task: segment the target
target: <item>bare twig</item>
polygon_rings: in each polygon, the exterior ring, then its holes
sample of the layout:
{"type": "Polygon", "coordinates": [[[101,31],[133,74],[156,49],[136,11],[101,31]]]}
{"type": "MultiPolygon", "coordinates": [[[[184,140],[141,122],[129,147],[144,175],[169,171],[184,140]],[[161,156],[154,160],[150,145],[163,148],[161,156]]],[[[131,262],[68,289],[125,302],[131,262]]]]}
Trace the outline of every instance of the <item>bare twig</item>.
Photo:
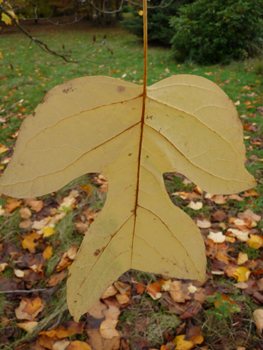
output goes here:
{"type": "Polygon", "coordinates": [[[15,293],[31,293],[36,292],[45,291],[48,289],[46,288],[42,288],[44,289],[40,289],[24,290],[14,290],[0,291],[0,294],[15,293]]]}
{"type": "Polygon", "coordinates": [[[25,35],[45,52],[61,58],[65,61],[69,63],[77,63],[85,59],[86,57],[91,55],[97,51],[101,46],[106,45],[111,53],[112,51],[109,47],[107,43],[106,39],[103,39],[92,51],[85,55],[84,55],[79,59],[72,59],[72,54],[68,54],[64,53],[62,54],[49,48],[47,44],[38,39],[33,36],[22,27],[19,23],[15,17],[14,17],[6,10],[4,8],[1,4],[0,6],[0,11],[4,12],[12,21],[25,35]]]}

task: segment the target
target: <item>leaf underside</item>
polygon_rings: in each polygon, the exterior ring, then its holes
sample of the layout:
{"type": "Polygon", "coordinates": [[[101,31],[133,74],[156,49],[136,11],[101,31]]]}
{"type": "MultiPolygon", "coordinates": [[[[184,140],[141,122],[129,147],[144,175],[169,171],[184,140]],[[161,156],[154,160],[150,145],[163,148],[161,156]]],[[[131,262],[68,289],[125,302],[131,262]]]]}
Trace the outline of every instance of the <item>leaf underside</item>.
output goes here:
{"type": "Polygon", "coordinates": [[[255,180],[244,168],[245,151],[242,128],[235,106],[223,91],[215,84],[201,77],[186,75],[170,77],[148,88],[143,110],[143,87],[108,77],[91,77],[79,78],[55,87],[47,94],[43,103],[38,106],[34,114],[28,117],[22,125],[13,157],[0,182],[0,192],[16,198],[39,196],[59,189],[75,178],[90,172],[101,173],[108,178],[109,188],[104,209],[86,234],[77,256],[71,268],[67,284],[67,298],[69,309],[75,320],[90,309],[109,285],[130,268],[181,278],[204,280],[205,276],[206,260],[203,240],[199,230],[190,217],[171,202],[165,189],[162,175],[166,172],[178,172],[183,174],[209,193],[224,194],[236,193],[255,186],[255,180]]]}

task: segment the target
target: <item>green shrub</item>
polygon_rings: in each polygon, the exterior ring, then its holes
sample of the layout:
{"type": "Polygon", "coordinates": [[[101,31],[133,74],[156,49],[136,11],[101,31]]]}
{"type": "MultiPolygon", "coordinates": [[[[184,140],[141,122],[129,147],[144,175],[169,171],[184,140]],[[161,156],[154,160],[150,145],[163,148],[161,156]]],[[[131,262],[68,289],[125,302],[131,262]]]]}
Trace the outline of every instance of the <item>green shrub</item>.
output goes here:
{"type": "MultiPolygon", "coordinates": [[[[185,4],[193,2],[195,0],[174,0],[169,6],[162,8],[163,7],[149,8],[148,11],[148,41],[155,41],[164,44],[169,44],[174,34],[174,30],[170,26],[169,21],[171,16],[176,16],[180,7],[185,4]]],[[[132,18],[126,19],[121,22],[123,27],[132,33],[142,38],[143,36],[143,16],[139,16],[139,12],[142,8],[127,7],[124,9],[132,14],[132,18]]],[[[156,6],[160,5],[160,0],[152,0],[149,2],[149,6],[156,6]]]]}
{"type": "Polygon", "coordinates": [[[262,48],[263,28],[263,0],[198,0],[193,3],[179,8],[179,16],[171,18],[170,23],[175,33],[172,39],[172,48],[175,58],[179,61],[190,59],[198,63],[207,64],[222,62],[226,63],[231,60],[257,55],[262,48]]]}

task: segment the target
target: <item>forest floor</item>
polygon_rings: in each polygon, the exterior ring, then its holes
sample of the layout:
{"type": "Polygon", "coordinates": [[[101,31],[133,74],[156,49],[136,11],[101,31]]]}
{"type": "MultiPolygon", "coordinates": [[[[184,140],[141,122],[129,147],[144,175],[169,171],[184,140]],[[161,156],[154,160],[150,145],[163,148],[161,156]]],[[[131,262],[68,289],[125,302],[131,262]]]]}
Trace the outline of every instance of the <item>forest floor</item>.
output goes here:
{"type": "MultiPolygon", "coordinates": [[[[66,277],[87,229],[101,211],[107,196],[107,179],[101,174],[87,174],[73,181],[60,190],[40,198],[22,199],[0,196],[0,349],[68,350],[89,349],[125,350],[170,349],[184,350],[191,349],[263,349],[261,334],[263,327],[263,267],[262,240],[263,222],[262,218],[263,188],[262,173],[263,151],[262,125],[263,121],[262,79],[262,66],[259,60],[248,60],[227,65],[200,66],[190,62],[178,64],[174,61],[169,48],[149,45],[148,62],[148,86],[173,74],[192,74],[202,76],[218,84],[234,102],[243,125],[246,150],[246,167],[258,182],[257,187],[234,195],[209,195],[180,173],[164,173],[165,186],[172,202],[190,215],[200,229],[205,242],[207,258],[207,274],[205,283],[187,280],[178,280],[130,269],[112,285],[89,313],[84,314],[78,323],[74,322],[68,311],[66,301],[66,277]]],[[[143,84],[143,50],[142,41],[118,27],[103,28],[93,27],[84,22],[74,26],[28,25],[31,34],[46,42],[50,47],[63,52],[70,50],[78,57],[87,52],[92,52],[86,59],[77,63],[66,63],[61,59],[43,52],[25,36],[7,27],[0,32],[0,50],[3,57],[0,61],[0,170],[2,174],[11,159],[21,123],[26,116],[32,113],[48,91],[57,85],[78,77],[94,75],[106,75],[138,84],[143,84]],[[106,32],[107,43],[93,52],[97,44],[102,41],[106,32]],[[97,42],[92,41],[95,33],[97,42]]]]}

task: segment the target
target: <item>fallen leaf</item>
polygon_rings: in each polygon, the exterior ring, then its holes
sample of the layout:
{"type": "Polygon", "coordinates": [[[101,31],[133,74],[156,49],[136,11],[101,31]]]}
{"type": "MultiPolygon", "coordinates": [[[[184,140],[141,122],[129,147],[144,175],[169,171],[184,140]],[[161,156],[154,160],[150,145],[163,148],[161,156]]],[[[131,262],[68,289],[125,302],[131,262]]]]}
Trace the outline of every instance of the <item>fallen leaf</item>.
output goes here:
{"type": "Polygon", "coordinates": [[[70,260],[74,260],[77,254],[77,253],[79,246],[77,245],[73,245],[75,246],[71,246],[68,250],[67,252],[67,256],[70,260]]]}
{"type": "Polygon", "coordinates": [[[215,254],[215,258],[219,261],[224,262],[227,266],[229,263],[229,259],[224,253],[219,251],[220,252],[218,252],[215,254]]]}
{"type": "Polygon", "coordinates": [[[183,340],[185,339],[185,335],[179,335],[171,342],[174,343],[176,346],[175,350],[189,350],[193,348],[195,344],[191,341],[183,340]]]}
{"type": "Polygon", "coordinates": [[[52,236],[55,232],[54,228],[50,227],[43,227],[45,228],[41,228],[43,232],[43,237],[47,237],[52,236]]]}
{"type": "Polygon", "coordinates": [[[196,223],[199,228],[209,228],[211,227],[211,223],[210,221],[206,219],[200,220],[198,219],[196,223]]]}
{"type": "Polygon", "coordinates": [[[237,265],[243,265],[247,260],[248,262],[248,255],[245,253],[239,252],[237,260],[237,265]]]}
{"type": "Polygon", "coordinates": [[[110,285],[102,295],[101,298],[104,299],[108,298],[117,294],[118,292],[118,291],[114,285],[110,285]]]}
{"type": "Polygon", "coordinates": [[[235,278],[236,278],[238,282],[244,282],[248,281],[249,276],[251,272],[248,268],[244,267],[241,267],[237,268],[233,274],[235,278]]]}
{"type": "Polygon", "coordinates": [[[29,208],[25,207],[27,208],[21,208],[19,211],[20,215],[22,219],[27,219],[31,217],[32,215],[32,214],[29,208]]]}
{"type": "Polygon", "coordinates": [[[121,312],[120,312],[119,308],[116,307],[112,305],[110,305],[108,309],[102,311],[103,314],[106,318],[110,318],[114,320],[118,320],[119,316],[121,312]]]}
{"type": "Polygon", "coordinates": [[[203,206],[202,202],[196,202],[192,201],[186,206],[194,210],[200,210],[203,206]]]}
{"type": "Polygon", "coordinates": [[[33,330],[38,324],[38,322],[34,321],[30,321],[32,322],[17,323],[16,325],[20,328],[26,331],[26,332],[30,332],[29,333],[33,331],[33,330]]]}
{"type": "Polygon", "coordinates": [[[217,210],[213,215],[212,213],[212,217],[211,215],[213,221],[221,222],[227,219],[228,218],[227,214],[223,211],[221,210],[217,210]]]}
{"type": "Polygon", "coordinates": [[[68,346],[70,343],[71,342],[66,339],[61,339],[63,340],[60,340],[53,344],[52,349],[53,350],[65,350],[68,346]]]}
{"type": "Polygon", "coordinates": [[[13,201],[9,203],[5,204],[5,207],[8,212],[13,212],[16,208],[20,207],[22,201],[20,200],[18,201],[13,201]]]}
{"type": "Polygon", "coordinates": [[[75,340],[70,343],[70,345],[68,345],[67,350],[92,350],[89,344],[86,343],[86,342],[75,340]]]}
{"type": "Polygon", "coordinates": [[[252,235],[251,233],[250,238],[247,242],[248,242],[249,246],[250,247],[254,249],[259,249],[263,244],[263,240],[261,236],[257,235],[252,235]]]}
{"type": "Polygon", "coordinates": [[[130,301],[128,296],[127,295],[117,294],[116,293],[116,298],[118,302],[122,305],[125,305],[126,304],[130,301]]]}
{"type": "Polygon", "coordinates": [[[34,232],[24,237],[24,238],[22,242],[22,246],[24,249],[28,249],[30,253],[35,253],[36,251],[36,247],[39,243],[39,239],[41,239],[41,236],[34,232]]]}
{"type": "Polygon", "coordinates": [[[79,253],[71,267],[67,287],[67,300],[70,311],[76,320],[94,304],[100,294],[122,274],[131,268],[179,278],[205,279],[206,261],[203,239],[198,229],[189,217],[172,203],[166,193],[162,173],[178,171],[209,193],[228,194],[246,190],[257,184],[254,179],[244,168],[245,148],[243,143],[242,126],[235,107],[224,92],[214,83],[199,76],[177,75],[166,79],[146,88],[109,77],[90,77],[78,78],[55,87],[48,93],[33,115],[26,118],[19,132],[18,143],[11,161],[0,179],[0,192],[16,198],[39,196],[59,189],[75,178],[89,172],[103,173],[109,182],[107,202],[112,204],[104,207],[104,211],[90,228],[89,234],[85,236],[79,253]],[[189,96],[195,96],[194,100],[189,100],[189,96]]]}
{"type": "Polygon", "coordinates": [[[25,200],[25,204],[29,206],[33,211],[38,212],[41,210],[42,210],[43,206],[43,202],[42,200],[38,200],[35,198],[28,198],[26,202],[25,200]]]}
{"type": "Polygon", "coordinates": [[[64,325],[60,325],[56,330],[56,337],[61,338],[59,339],[63,338],[70,337],[76,334],[83,334],[83,326],[81,322],[67,321],[64,325]]]}
{"type": "Polygon", "coordinates": [[[228,228],[227,230],[227,234],[228,234],[232,237],[236,237],[239,241],[243,242],[247,242],[249,239],[248,234],[249,236],[249,231],[241,231],[237,229],[228,228]]]}
{"type": "Polygon", "coordinates": [[[20,303],[19,307],[15,310],[16,317],[19,319],[32,321],[44,308],[46,304],[42,302],[41,298],[37,297],[33,299],[27,298],[23,298],[20,303]]]}
{"type": "Polygon", "coordinates": [[[88,312],[92,317],[99,319],[103,318],[104,316],[103,312],[106,310],[107,310],[107,306],[101,302],[99,301],[98,300],[88,312]]]}
{"type": "Polygon", "coordinates": [[[182,287],[182,283],[179,281],[173,281],[171,284],[169,291],[169,293],[173,300],[179,303],[183,303],[187,300],[191,300],[191,298],[182,287]]]}
{"type": "Polygon", "coordinates": [[[232,194],[234,195],[229,195],[228,199],[232,200],[243,201],[244,201],[244,199],[238,195],[236,194],[232,194]]]}
{"type": "Polygon", "coordinates": [[[153,283],[152,283],[148,285],[147,284],[146,290],[149,295],[150,295],[153,300],[157,300],[161,298],[162,297],[162,293],[160,293],[161,289],[162,289],[161,285],[156,282],[155,282],[153,283]]]}
{"type": "Polygon", "coordinates": [[[211,199],[211,201],[212,201],[217,204],[225,204],[227,202],[228,198],[227,196],[219,195],[213,195],[211,199]]]}
{"type": "Polygon", "coordinates": [[[52,246],[47,246],[43,252],[42,254],[45,260],[49,260],[53,254],[53,250],[52,246]]]}
{"type": "Polygon", "coordinates": [[[117,330],[115,329],[118,322],[117,320],[114,320],[110,318],[107,318],[101,323],[100,330],[99,330],[102,337],[107,339],[111,339],[114,337],[120,337],[120,336],[117,330]]]}
{"type": "Polygon", "coordinates": [[[207,238],[212,240],[212,241],[216,243],[220,243],[224,242],[226,238],[224,234],[220,231],[218,232],[214,232],[210,231],[208,236],[207,237],[207,238]]]}
{"type": "Polygon", "coordinates": [[[8,263],[0,263],[0,274],[2,272],[8,267],[8,263]]]}
{"type": "Polygon", "coordinates": [[[14,268],[14,272],[16,276],[16,277],[20,278],[24,278],[25,274],[23,270],[15,269],[14,268]]]}
{"type": "Polygon", "coordinates": [[[146,286],[142,283],[140,282],[136,284],[136,290],[137,294],[143,294],[146,288],[146,286]]]}
{"type": "Polygon", "coordinates": [[[257,330],[257,332],[260,336],[262,334],[263,326],[263,309],[258,309],[253,312],[253,315],[255,322],[257,330]]]}
{"type": "Polygon", "coordinates": [[[67,274],[66,270],[62,270],[61,272],[53,274],[50,278],[47,283],[46,283],[48,287],[51,287],[56,286],[61,283],[63,279],[67,276],[67,274]]]}
{"type": "Polygon", "coordinates": [[[254,213],[249,209],[246,210],[246,211],[242,213],[238,213],[238,217],[242,219],[249,218],[253,221],[258,222],[261,220],[261,216],[254,213]]]}

